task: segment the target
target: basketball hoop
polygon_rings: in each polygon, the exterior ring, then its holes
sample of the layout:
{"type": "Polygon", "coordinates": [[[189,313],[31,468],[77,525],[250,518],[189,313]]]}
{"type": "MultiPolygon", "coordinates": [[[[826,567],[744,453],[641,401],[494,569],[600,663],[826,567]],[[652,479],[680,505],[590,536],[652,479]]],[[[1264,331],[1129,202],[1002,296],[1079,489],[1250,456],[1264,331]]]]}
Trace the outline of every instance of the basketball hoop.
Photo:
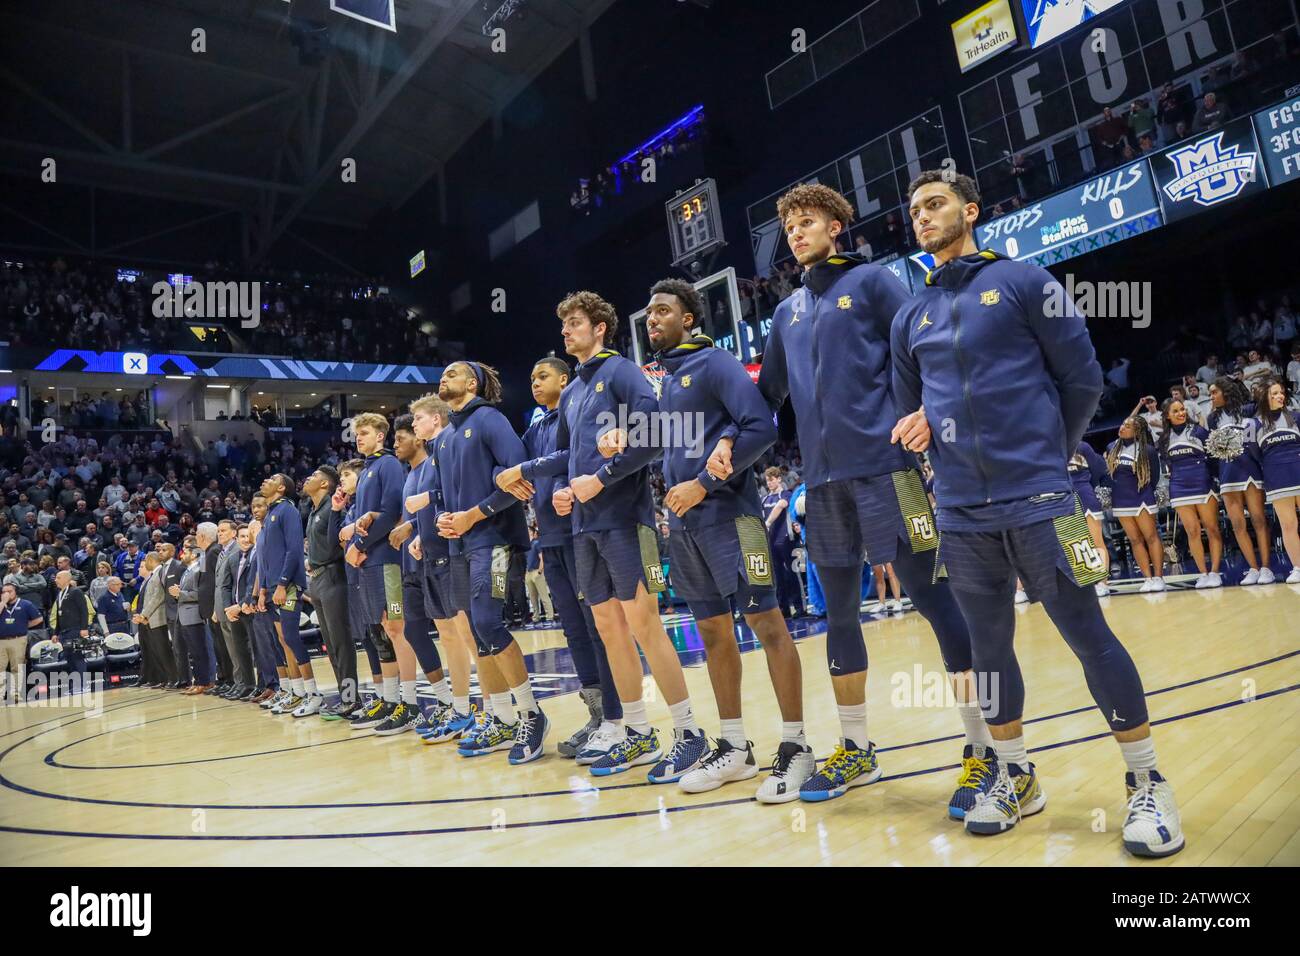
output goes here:
{"type": "Polygon", "coordinates": [[[654,391],[657,399],[661,394],[662,381],[666,374],[666,369],[657,362],[652,362],[642,366],[642,372],[654,391]]]}

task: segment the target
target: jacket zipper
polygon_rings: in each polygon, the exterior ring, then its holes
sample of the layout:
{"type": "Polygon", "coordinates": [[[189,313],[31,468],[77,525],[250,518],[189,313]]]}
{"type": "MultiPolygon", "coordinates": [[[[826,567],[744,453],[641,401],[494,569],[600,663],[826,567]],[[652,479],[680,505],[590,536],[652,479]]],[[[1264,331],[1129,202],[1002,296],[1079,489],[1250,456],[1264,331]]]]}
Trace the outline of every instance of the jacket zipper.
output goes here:
{"type": "Polygon", "coordinates": [[[991,503],[990,487],[983,459],[978,422],[976,417],[971,399],[971,385],[966,363],[960,346],[961,328],[958,313],[956,292],[946,293],[951,299],[950,312],[953,328],[953,347],[958,363],[962,384],[964,401],[974,434],[974,441],[976,464],[982,479],[985,503],[991,503]]]}
{"type": "Polygon", "coordinates": [[[833,470],[830,459],[830,447],[826,437],[825,414],[821,410],[823,401],[821,387],[819,351],[819,342],[817,326],[817,319],[821,297],[814,294],[811,289],[805,287],[806,296],[813,299],[813,307],[808,309],[811,336],[814,383],[814,396],[819,409],[818,426],[820,445],[827,464],[827,481],[831,480],[833,470]]]}

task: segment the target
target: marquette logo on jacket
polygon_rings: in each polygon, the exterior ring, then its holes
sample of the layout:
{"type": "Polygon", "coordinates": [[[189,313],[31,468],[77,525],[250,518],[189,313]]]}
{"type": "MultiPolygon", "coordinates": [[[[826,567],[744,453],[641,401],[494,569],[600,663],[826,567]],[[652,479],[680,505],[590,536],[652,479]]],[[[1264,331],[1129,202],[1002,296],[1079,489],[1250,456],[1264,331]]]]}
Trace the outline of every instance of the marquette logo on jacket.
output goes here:
{"type": "Polygon", "coordinates": [[[686,388],[690,387],[691,383],[691,375],[684,375],[681,380],[681,387],[686,388]]]}
{"type": "Polygon", "coordinates": [[[603,392],[604,388],[604,382],[598,382],[595,386],[594,390],[597,394],[603,392]]]}
{"type": "Polygon", "coordinates": [[[992,306],[998,304],[1001,298],[1000,291],[996,289],[986,290],[980,293],[980,303],[985,306],[992,306]]]}
{"type": "Polygon", "coordinates": [[[852,300],[850,295],[841,295],[837,302],[837,307],[842,310],[846,310],[852,308],[852,300]]]}
{"type": "Polygon", "coordinates": [[[929,326],[934,324],[928,319],[928,310],[923,316],[917,328],[917,332],[929,326]]]}
{"type": "Polygon", "coordinates": [[[472,429],[468,427],[465,431],[464,436],[468,440],[472,434],[472,429]]]}

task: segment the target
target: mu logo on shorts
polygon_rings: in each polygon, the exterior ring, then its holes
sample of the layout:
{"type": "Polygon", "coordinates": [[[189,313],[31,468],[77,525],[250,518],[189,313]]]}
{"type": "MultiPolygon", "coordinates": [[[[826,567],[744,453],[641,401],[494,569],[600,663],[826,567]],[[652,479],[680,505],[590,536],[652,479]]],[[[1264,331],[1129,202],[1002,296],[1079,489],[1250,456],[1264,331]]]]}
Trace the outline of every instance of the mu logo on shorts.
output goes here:
{"type": "Polygon", "coordinates": [[[929,541],[935,539],[935,529],[930,513],[923,514],[909,515],[907,519],[911,537],[921,541],[929,541]]]}
{"type": "Polygon", "coordinates": [[[506,588],[506,575],[501,572],[493,572],[493,588],[497,591],[504,592],[506,588]]]}
{"type": "Polygon", "coordinates": [[[665,583],[662,566],[656,564],[646,566],[646,572],[653,585],[662,587],[665,583]]]}
{"type": "Polygon", "coordinates": [[[1072,562],[1077,566],[1090,571],[1096,571],[1104,568],[1104,560],[1102,554],[1090,538],[1070,542],[1069,547],[1072,562]]]}
{"type": "Polygon", "coordinates": [[[751,553],[746,555],[747,563],[747,571],[751,579],[764,579],[768,577],[770,573],[769,565],[765,555],[756,553],[751,553]]]}

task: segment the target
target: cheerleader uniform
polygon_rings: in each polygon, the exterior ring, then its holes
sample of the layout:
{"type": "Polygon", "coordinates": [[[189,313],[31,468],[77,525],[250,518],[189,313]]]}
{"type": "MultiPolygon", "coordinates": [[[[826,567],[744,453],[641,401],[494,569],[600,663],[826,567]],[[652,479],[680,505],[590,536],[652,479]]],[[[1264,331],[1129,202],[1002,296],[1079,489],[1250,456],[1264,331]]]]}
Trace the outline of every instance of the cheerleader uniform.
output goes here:
{"type": "Polygon", "coordinates": [[[1300,496],[1300,425],[1294,412],[1285,412],[1271,426],[1259,419],[1255,420],[1255,441],[1248,445],[1249,456],[1261,470],[1263,485],[1269,503],[1286,498],[1300,496]]]}
{"type": "Polygon", "coordinates": [[[1171,506],[1176,507],[1208,503],[1214,495],[1209,460],[1206,454],[1204,444],[1210,434],[1206,429],[1188,422],[1181,427],[1171,429],[1167,448],[1162,456],[1162,460],[1170,475],[1169,492],[1171,506]]]}
{"type": "MultiPolygon", "coordinates": [[[[1265,488],[1259,461],[1244,453],[1235,459],[1219,461],[1219,489],[1221,493],[1242,492],[1251,484],[1260,489],[1265,488]]],[[[1209,430],[1213,431],[1223,427],[1233,428],[1241,432],[1245,444],[1247,424],[1255,413],[1255,404],[1249,403],[1244,405],[1236,416],[1223,409],[1215,409],[1211,414],[1209,420],[1209,430]]]]}
{"type": "Polygon", "coordinates": [[[1104,460],[1087,442],[1080,442],[1068,464],[1068,472],[1075,491],[1086,515],[1100,521],[1104,519],[1104,510],[1094,490],[1096,485],[1112,485],[1111,478],[1104,460]]]}
{"type": "Polygon", "coordinates": [[[1112,512],[1117,517],[1135,517],[1144,511],[1153,515],[1158,513],[1155,495],[1156,487],[1161,474],[1158,455],[1153,446],[1148,448],[1149,480],[1143,488],[1138,488],[1135,468],[1137,452],[1137,444],[1116,439],[1108,448],[1108,454],[1116,445],[1120,446],[1115,470],[1112,475],[1113,488],[1112,495],[1112,512]]]}

